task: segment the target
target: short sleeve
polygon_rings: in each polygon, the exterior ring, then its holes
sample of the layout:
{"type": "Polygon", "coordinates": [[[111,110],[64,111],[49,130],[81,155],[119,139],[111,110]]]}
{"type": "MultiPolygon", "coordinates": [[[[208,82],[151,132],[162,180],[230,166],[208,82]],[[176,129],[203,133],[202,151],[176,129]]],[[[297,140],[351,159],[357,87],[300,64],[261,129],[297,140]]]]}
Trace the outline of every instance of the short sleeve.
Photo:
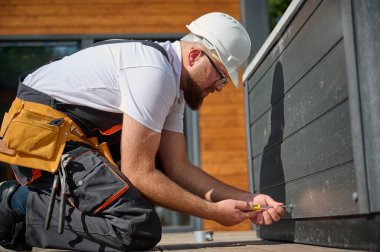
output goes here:
{"type": "Polygon", "coordinates": [[[176,89],[172,77],[162,69],[152,66],[141,66],[139,67],[133,67],[124,69],[120,71],[119,81],[121,94],[120,110],[145,126],[157,132],[161,132],[166,119],[170,112],[176,96],[176,89]]]}
{"type": "Polygon", "coordinates": [[[183,121],[185,105],[184,99],[182,94],[181,93],[181,97],[176,97],[173,105],[168,116],[166,118],[163,128],[166,130],[172,131],[180,133],[183,133],[183,121]]]}

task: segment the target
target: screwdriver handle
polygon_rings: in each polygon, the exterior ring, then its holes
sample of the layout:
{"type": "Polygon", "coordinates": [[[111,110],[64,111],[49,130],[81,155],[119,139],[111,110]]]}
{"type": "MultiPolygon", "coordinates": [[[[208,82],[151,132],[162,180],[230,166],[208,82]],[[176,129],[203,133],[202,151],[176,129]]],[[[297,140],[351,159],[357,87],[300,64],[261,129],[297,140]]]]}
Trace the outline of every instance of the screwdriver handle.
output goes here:
{"type": "MultiPolygon", "coordinates": [[[[254,204],[252,205],[251,206],[251,210],[254,211],[259,211],[263,209],[275,208],[273,207],[275,206],[263,206],[259,204],[254,204]]],[[[279,207],[286,208],[288,207],[285,205],[279,207]]]]}
{"type": "Polygon", "coordinates": [[[261,205],[259,204],[255,204],[251,205],[251,210],[256,211],[260,211],[261,209],[261,205]]]}

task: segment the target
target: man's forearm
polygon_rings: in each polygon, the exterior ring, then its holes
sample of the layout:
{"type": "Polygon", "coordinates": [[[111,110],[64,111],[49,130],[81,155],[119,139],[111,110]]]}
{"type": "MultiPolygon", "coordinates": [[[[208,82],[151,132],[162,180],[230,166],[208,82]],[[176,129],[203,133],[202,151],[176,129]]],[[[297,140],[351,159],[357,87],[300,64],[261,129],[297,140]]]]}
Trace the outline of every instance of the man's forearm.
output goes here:
{"type": "MultiPolygon", "coordinates": [[[[153,169],[138,175],[138,172],[134,172],[133,175],[129,175],[128,177],[137,189],[149,199],[155,203],[170,209],[182,212],[202,218],[213,219],[214,214],[213,211],[213,203],[208,202],[193,194],[187,191],[183,188],[175,183],[163,174],[158,169],[153,169]]],[[[129,172],[126,174],[133,174],[129,172]]]]}
{"type": "Polygon", "coordinates": [[[218,180],[206,173],[198,167],[189,164],[182,167],[177,167],[169,172],[168,176],[174,181],[183,187],[187,190],[209,201],[216,202],[227,199],[233,199],[246,201],[250,201],[252,198],[252,194],[248,192],[241,190],[226,184],[218,180]]]}

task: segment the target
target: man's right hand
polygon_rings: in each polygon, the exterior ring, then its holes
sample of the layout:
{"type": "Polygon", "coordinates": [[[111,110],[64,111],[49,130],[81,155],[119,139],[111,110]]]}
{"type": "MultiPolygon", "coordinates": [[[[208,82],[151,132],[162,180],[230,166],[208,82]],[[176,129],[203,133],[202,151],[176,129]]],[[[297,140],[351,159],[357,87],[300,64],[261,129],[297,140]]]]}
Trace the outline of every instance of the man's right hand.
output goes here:
{"type": "Polygon", "coordinates": [[[248,202],[229,199],[221,201],[215,203],[216,209],[215,215],[212,219],[223,225],[228,226],[232,226],[238,224],[243,221],[254,217],[257,214],[253,211],[249,211],[251,210],[250,204],[248,202]]]}

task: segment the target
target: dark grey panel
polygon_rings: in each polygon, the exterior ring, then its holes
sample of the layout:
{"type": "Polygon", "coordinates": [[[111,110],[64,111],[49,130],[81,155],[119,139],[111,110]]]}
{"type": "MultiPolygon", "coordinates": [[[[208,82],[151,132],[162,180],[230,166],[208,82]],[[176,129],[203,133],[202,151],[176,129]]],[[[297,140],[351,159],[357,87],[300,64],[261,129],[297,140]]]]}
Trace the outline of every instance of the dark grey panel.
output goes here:
{"type": "Polygon", "coordinates": [[[261,226],[258,233],[259,237],[263,239],[287,241],[292,241],[300,243],[344,248],[376,251],[380,251],[380,214],[369,216],[350,216],[343,218],[331,218],[296,220],[284,220],[269,226],[261,226]]]}
{"type": "Polygon", "coordinates": [[[268,111],[251,126],[251,142],[253,147],[252,152],[252,156],[254,157],[263,152],[264,146],[268,144],[270,136],[272,132],[272,127],[271,118],[272,114],[277,115],[273,120],[277,120],[279,113],[283,113],[285,120],[283,128],[283,139],[285,139],[290,135],[326,112],[347,98],[347,85],[343,43],[342,40],[317,64],[291,89],[286,93],[284,98],[274,105],[273,109],[268,111]]]}
{"type": "Polygon", "coordinates": [[[259,191],[262,193],[267,194],[277,200],[281,200],[282,197],[287,197],[284,201],[287,205],[292,204],[295,206],[290,213],[284,218],[302,218],[335,216],[339,216],[356,214],[358,210],[358,203],[354,201],[352,196],[356,191],[357,186],[355,176],[355,169],[352,161],[347,163],[304,177],[282,184],[259,191]]]}
{"type": "Polygon", "coordinates": [[[356,61],[353,22],[351,0],[341,0],[342,14],[342,27],[344,35],[344,44],[346,60],[347,74],[347,82],[348,86],[350,109],[351,129],[353,156],[356,170],[356,178],[358,186],[358,195],[359,213],[365,214],[370,212],[369,207],[368,189],[367,180],[367,175],[365,167],[365,155],[362,125],[362,119],[359,92],[356,61]]]}
{"type": "Polygon", "coordinates": [[[302,5],[302,10],[297,14],[287,30],[285,31],[283,36],[280,40],[278,44],[274,47],[266,57],[264,61],[261,63],[260,68],[255,71],[254,75],[250,77],[249,83],[249,90],[251,90],[256,83],[260,80],[265,73],[270,67],[277,59],[282,52],[283,52],[294,37],[302,27],[313,12],[317,7],[320,4],[321,0],[310,0],[305,2],[303,6],[302,5]]]}
{"type": "Polygon", "coordinates": [[[273,148],[267,149],[264,148],[264,153],[253,158],[253,165],[255,189],[269,187],[276,184],[294,180],[352,160],[352,153],[350,131],[350,123],[348,107],[348,103],[346,99],[345,101],[325,114],[317,120],[298,131],[273,148]]]}
{"type": "MultiPolygon", "coordinates": [[[[342,37],[341,16],[340,6],[338,1],[324,1],[313,14],[291,43],[279,58],[283,68],[284,84],[284,92],[286,92],[322,58],[342,37]]],[[[271,98],[272,90],[271,85],[276,65],[274,64],[264,76],[252,90],[249,95],[250,107],[250,121],[253,122],[259,118],[264,112],[270,108],[271,104],[271,98]]],[[[254,73],[252,80],[254,77],[256,73],[254,73]]]]}
{"type": "Polygon", "coordinates": [[[376,0],[367,0],[365,1],[352,1],[353,10],[354,30],[356,37],[357,61],[359,87],[361,102],[363,130],[365,153],[366,168],[368,179],[368,186],[370,202],[370,210],[380,212],[380,199],[379,195],[380,189],[380,101],[380,62],[379,58],[380,52],[380,17],[380,1],[376,0]]]}
{"type": "Polygon", "coordinates": [[[275,239],[320,245],[362,249],[380,250],[380,150],[380,35],[380,0],[334,0],[312,1],[305,0],[301,9],[294,17],[279,41],[272,48],[246,82],[248,99],[245,105],[249,115],[250,157],[254,182],[254,190],[273,196],[276,200],[295,204],[295,208],[280,223],[260,228],[260,237],[266,239],[275,239]]]}

